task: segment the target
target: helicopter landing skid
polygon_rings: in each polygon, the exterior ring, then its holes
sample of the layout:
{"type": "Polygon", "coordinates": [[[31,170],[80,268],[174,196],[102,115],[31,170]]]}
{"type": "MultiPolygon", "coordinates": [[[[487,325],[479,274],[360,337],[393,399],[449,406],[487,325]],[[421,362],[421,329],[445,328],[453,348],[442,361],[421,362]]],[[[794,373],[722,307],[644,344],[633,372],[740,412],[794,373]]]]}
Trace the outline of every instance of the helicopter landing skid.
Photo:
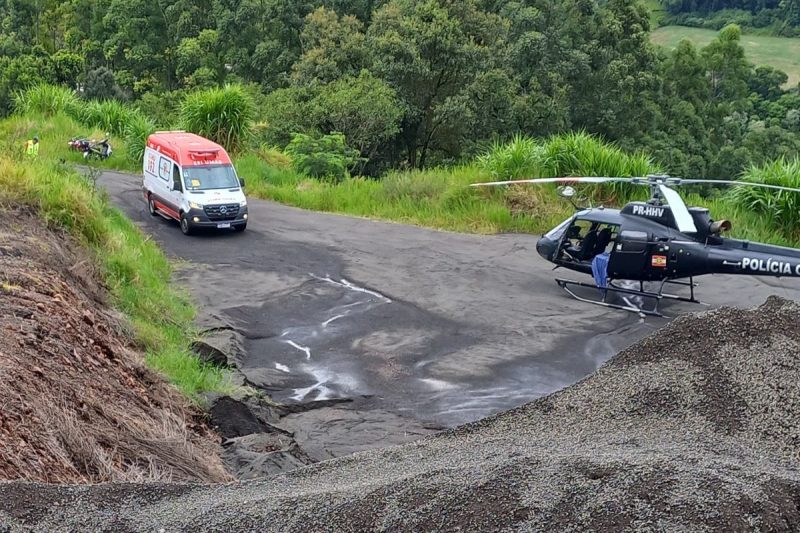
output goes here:
{"type": "Polygon", "coordinates": [[[556,278],[557,284],[574,298],[580,301],[635,313],[641,317],[650,316],[668,318],[657,309],[661,299],[667,299],[705,305],[709,304],[697,300],[694,295],[694,289],[697,285],[690,277],[688,282],[677,280],[662,280],[658,292],[644,291],[644,283],[640,281],[640,290],[619,287],[610,282],[606,288],[599,287],[594,284],[564,279],[556,278]],[[627,298],[623,298],[628,305],[611,303],[606,301],[609,292],[620,294],[638,296],[655,299],[655,303],[652,309],[646,309],[642,306],[638,306],[630,302],[627,298]],[[577,286],[598,289],[602,294],[602,298],[598,300],[581,297],[571,290],[570,286],[577,286]],[[688,297],[662,292],[666,283],[690,287],[690,297],[688,297]]]}

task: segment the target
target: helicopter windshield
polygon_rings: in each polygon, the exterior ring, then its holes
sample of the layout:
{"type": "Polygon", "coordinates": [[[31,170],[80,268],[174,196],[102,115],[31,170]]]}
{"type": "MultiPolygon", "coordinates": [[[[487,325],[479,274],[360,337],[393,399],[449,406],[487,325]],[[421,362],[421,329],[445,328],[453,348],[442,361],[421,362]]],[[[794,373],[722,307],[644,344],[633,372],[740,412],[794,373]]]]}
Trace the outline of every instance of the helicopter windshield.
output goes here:
{"type": "Polygon", "coordinates": [[[571,217],[560,224],[545,234],[545,237],[554,240],[560,239],[563,235],[566,229],[574,217],[571,217]]]}

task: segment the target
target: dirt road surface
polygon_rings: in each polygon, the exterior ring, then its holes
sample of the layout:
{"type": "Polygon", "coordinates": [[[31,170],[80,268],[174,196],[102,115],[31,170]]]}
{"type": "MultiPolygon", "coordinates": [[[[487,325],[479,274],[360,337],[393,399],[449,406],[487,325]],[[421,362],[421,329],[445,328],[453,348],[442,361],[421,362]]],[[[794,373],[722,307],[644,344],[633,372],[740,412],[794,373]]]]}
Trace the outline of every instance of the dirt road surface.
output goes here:
{"type": "MultiPolygon", "coordinates": [[[[333,413],[301,413],[291,429],[327,443],[316,457],[342,455],[371,446],[403,441],[404,431],[412,437],[423,423],[451,427],[511,408],[576,383],[621,350],[667,323],[667,319],[641,319],[631,314],[581,303],[569,297],[552,281],[555,275],[580,280],[580,275],[556,270],[535,253],[536,235],[509,234],[492,236],[466,235],[297,209],[266,201],[249,199],[250,222],[246,233],[224,232],[185,237],[176,223],[148,215],[137,176],[108,172],[99,181],[109,192],[114,203],[157,240],[170,255],[183,260],[177,279],[188,287],[202,311],[201,326],[233,328],[245,337],[244,351],[236,361],[249,382],[267,391],[278,402],[297,403],[338,398],[354,399],[348,407],[370,415],[355,418],[333,413]]],[[[713,307],[723,304],[752,308],[771,294],[800,300],[800,281],[724,275],[701,278],[698,296],[713,307]]],[[[703,308],[689,304],[664,305],[664,311],[673,315],[703,308]]]]}

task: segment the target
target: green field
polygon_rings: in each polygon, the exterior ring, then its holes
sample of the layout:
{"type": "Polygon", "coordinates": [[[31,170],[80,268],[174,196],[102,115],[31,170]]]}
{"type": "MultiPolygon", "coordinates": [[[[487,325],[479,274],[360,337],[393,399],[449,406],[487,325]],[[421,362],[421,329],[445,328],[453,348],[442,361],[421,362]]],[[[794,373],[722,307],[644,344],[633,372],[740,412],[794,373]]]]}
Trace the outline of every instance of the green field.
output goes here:
{"type": "MultiPolygon", "coordinates": [[[[786,72],[789,78],[788,86],[796,86],[800,80],[800,38],[792,38],[742,34],[742,41],[748,60],[757,65],[769,65],[786,72]]],[[[665,26],[652,31],[652,42],[673,49],[681,39],[687,38],[699,47],[706,45],[717,36],[718,31],[680,26],[665,26]]]]}

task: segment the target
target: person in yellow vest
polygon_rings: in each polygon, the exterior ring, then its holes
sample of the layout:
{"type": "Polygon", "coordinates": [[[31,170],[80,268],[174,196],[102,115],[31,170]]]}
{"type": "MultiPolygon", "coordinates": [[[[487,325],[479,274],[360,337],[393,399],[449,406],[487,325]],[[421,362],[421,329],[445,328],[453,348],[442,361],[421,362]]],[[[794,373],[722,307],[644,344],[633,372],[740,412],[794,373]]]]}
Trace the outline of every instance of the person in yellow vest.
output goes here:
{"type": "Polygon", "coordinates": [[[26,141],[25,146],[25,152],[27,157],[31,158],[35,158],[38,156],[39,146],[39,140],[38,136],[34,136],[32,140],[26,141]]]}

